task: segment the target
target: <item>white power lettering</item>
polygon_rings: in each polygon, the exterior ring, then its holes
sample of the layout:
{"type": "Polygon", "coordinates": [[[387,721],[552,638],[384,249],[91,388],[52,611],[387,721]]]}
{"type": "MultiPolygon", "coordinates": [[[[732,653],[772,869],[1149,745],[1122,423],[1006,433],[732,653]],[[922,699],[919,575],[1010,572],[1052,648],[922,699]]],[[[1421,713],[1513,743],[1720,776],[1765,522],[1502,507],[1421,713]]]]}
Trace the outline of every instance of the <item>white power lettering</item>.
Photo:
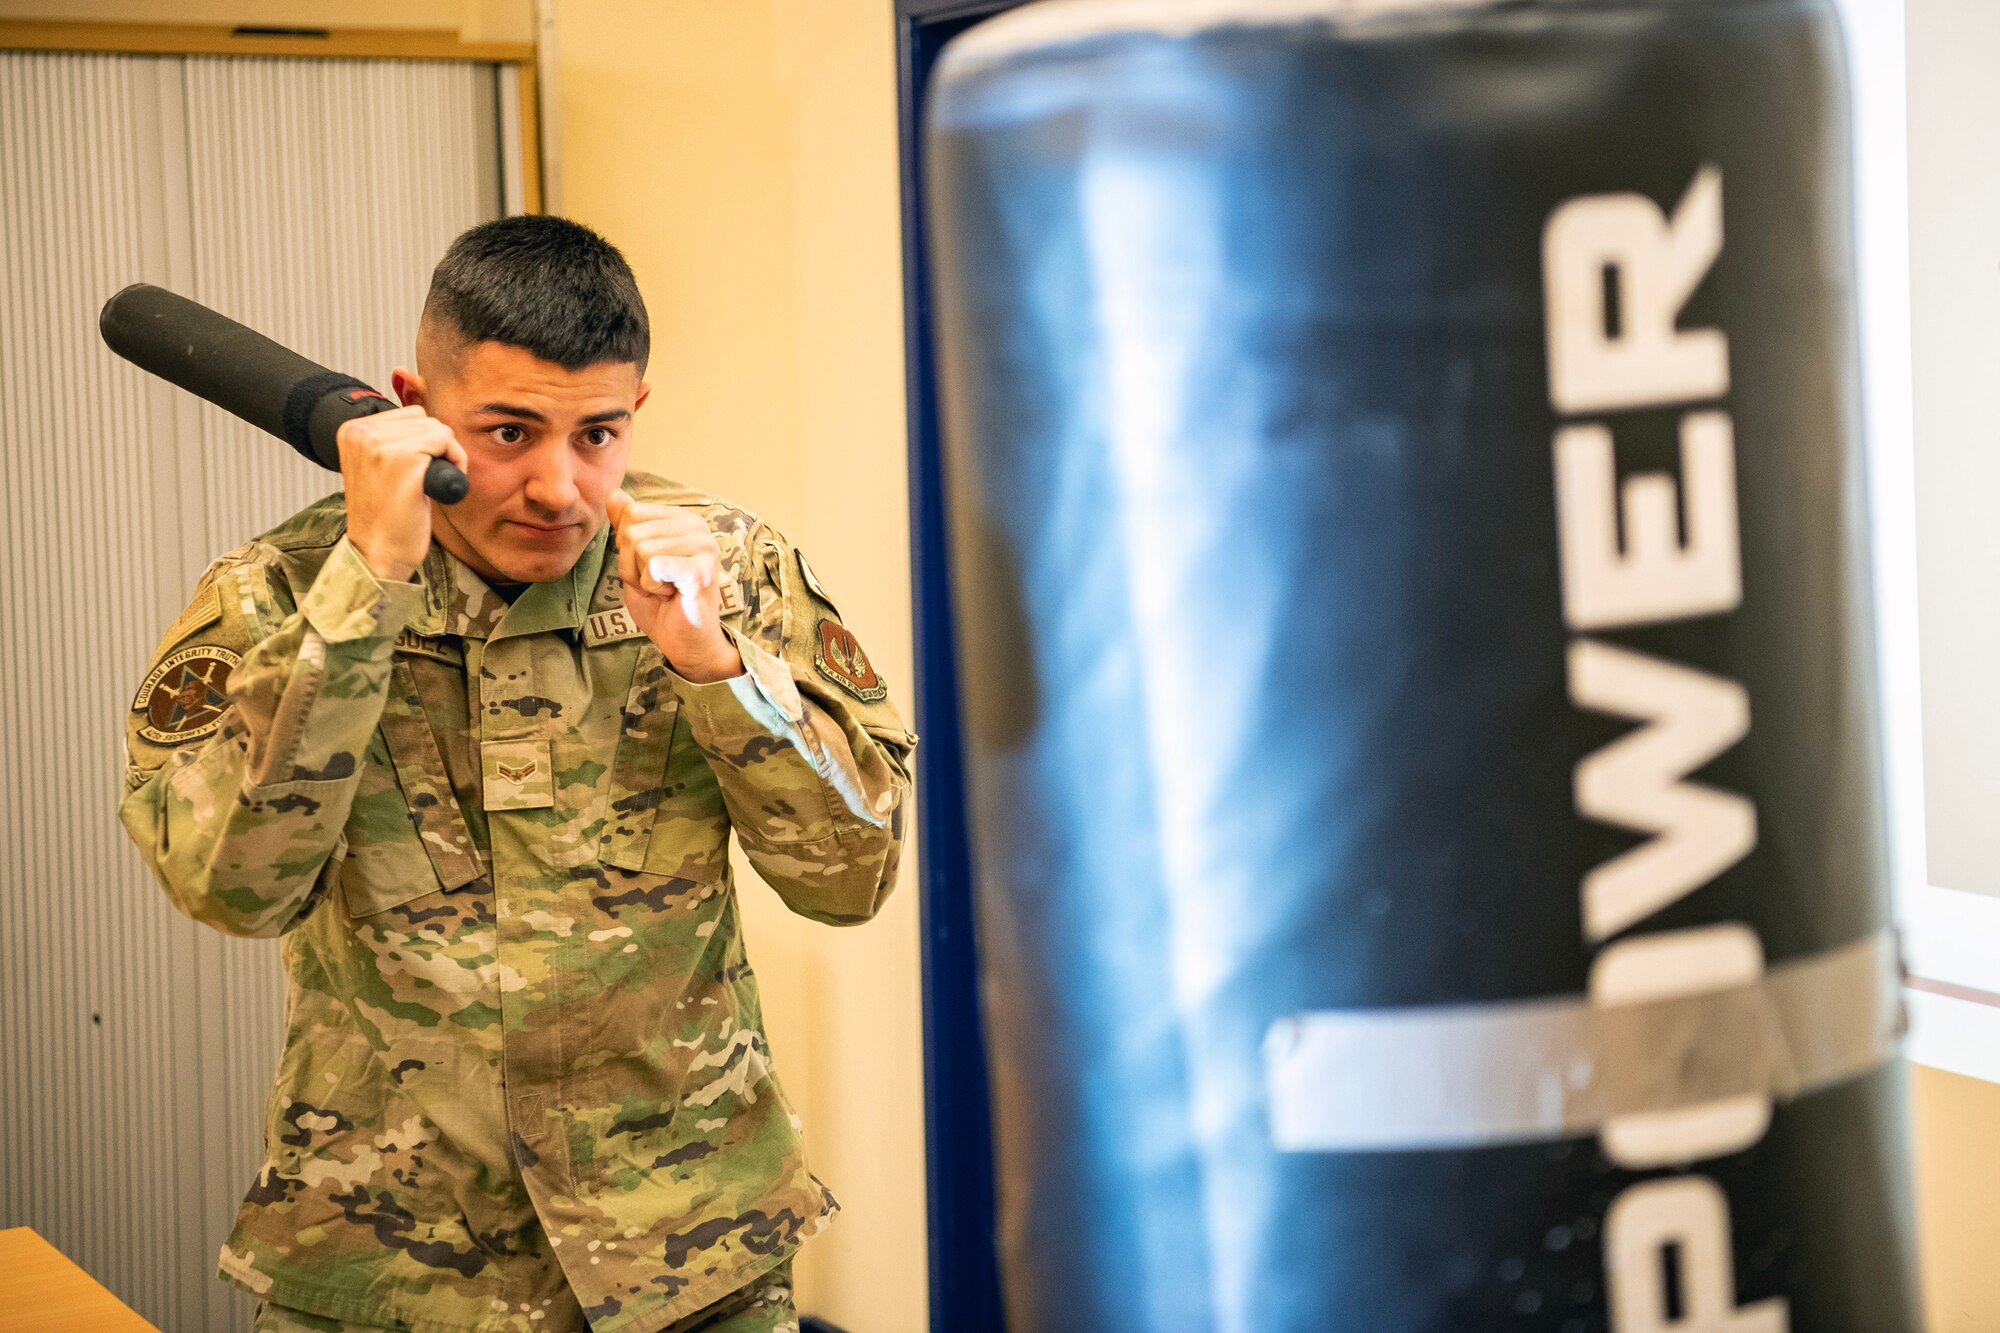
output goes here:
{"type": "Polygon", "coordinates": [[[1781,1298],[1737,1308],[1730,1245],[1731,1230],[1726,1201],[1718,1185],[1703,1176],[1656,1180],[1626,1190],[1612,1205],[1606,1218],[1605,1247],[1612,1327],[1620,1333],[1787,1333],[1789,1309],[1781,1298]]]}
{"type": "Polygon", "coordinates": [[[1646,473],[1626,480],[1619,505],[1612,432],[1602,424],[1567,426],[1555,434],[1555,460],[1565,619],[1572,629],[1582,631],[1669,620],[1736,609],[1741,599],[1733,430],[1729,416],[1716,411],[1687,414],[1681,424],[1681,459],[1686,501],[1686,542],[1678,536],[1676,483],[1665,473],[1646,473]],[[1618,519],[1623,516],[1624,552],[1618,548],[1618,519]]]}
{"type": "MultiPolygon", "coordinates": [[[[1592,964],[1589,988],[1592,1004],[1603,1008],[1653,1002],[1753,985],[1764,973],[1764,956],[1758,936],[1742,923],[1728,922],[1622,938],[1601,952],[1592,964]]],[[[1606,1158],[1629,1169],[1649,1169],[1718,1157],[1748,1148],[1760,1140],[1768,1128],[1772,1105],[1767,1097],[1748,1093],[1664,1110],[1611,1117],[1599,1134],[1606,1158]]]]}
{"type": "Polygon", "coordinates": [[[1593,196],[1568,202],[1554,213],[1544,232],[1544,257],[1551,400],[1559,412],[1571,415],[1724,397],[1729,388],[1728,342],[1719,330],[1678,331],[1675,324],[1680,311],[1721,252],[1723,241],[1721,174],[1706,167],[1695,178],[1670,221],[1655,202],[1637,193],[1593,196]],[[1610,300],[1616,292],[1616,329],[1610,300]]]}
{"type": "MultiPolygon", "coordinates": [[[[1743,601],[1733,419],[1715,403],[1730,391],[1729,343],[1720,329],[1679,329],[1680,314],[1723,251],[1723,181],[1719,169],[1703,167],[1669,218],[1656,202],[1633,193],[1568,200],[1552,213],[1542,237],[1550,401],[1562,417],[1691,404],[1680,423],[1682,489],[1661,472],[1617,480],[1614,429],[1603,420],[1561,422],[1553,450],[1564,620],[1578,634],[1733,612],[1743,601]]],[[[1764,975],[1764,955],[1754,930],[1737,921],[1637,936],[1624,934],[1735,866],[1757,845],[1756,809],[1747,797],[1689,781],[1690,775],[1744,739],[1751,726],[1750,700],[1741,683],[1599,640],[1578,637],[1568,653],[1569,695],[1576,707],[1642,724],[1579,761],[1573,779],[1579,815],[1648,836],[1646,841],[1585,873],[1579,890],[1587,945],[1605,946],[1592,963],[1591,1003],[1609,1007],[1752,986],[1764,975]]],[[[1613,1333],[1787,1333],[1789,1316],[1782,1300],[1736,1307],[1727,1200],[1713,1179],[1692,1175],[1631,1186],[1616,1199],[1607,1218],[1605,1256],[1613,1333]]],[[[1768,1094],[1755,1092],[1608,1119],[1599,1134],[1607,1158],[1630,1170],[1684,1165],[1748,1148],[1765,1134],[1772,1111],[1768,1094]]]]}
{"type": "Polygon", "coordinates": [[[1755,808],[1744,796],[1684,781],[1687,774],[1711,761],[1744,737],[1749,727],[1749,696],[1740,684],[1688,667],[1589,639],[1577,639],[1569,649],[1570,694],[1576,706],[1647,723],[1582,759],[1574,774],[1577,810],[1589,818],[1655,836],[1586,874],[1582,884],[1585,930],[1594,943],[1615,936],[1716,877],[1752,850],[1756,840],[1755,808]]]}

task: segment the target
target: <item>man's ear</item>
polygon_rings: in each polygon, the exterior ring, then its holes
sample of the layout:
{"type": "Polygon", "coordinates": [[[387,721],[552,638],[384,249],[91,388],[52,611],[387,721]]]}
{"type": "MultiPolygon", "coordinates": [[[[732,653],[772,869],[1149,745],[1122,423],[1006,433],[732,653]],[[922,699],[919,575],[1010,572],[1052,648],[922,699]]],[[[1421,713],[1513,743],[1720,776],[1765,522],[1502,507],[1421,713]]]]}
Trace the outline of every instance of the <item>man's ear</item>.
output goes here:
{"type": "Polygon", "coordinates": [[[634,412],[644,405],[650,393],[650,384],[643,380],[639,384],[634,404],[634,412]]]}
{"type": "Polygon", "coordinates": [[[423,405],[425,401],[425,389],[421,375],[404,367],[398,366],[392,371],[391,382],[392,390],[404,406],[423,405]]]}

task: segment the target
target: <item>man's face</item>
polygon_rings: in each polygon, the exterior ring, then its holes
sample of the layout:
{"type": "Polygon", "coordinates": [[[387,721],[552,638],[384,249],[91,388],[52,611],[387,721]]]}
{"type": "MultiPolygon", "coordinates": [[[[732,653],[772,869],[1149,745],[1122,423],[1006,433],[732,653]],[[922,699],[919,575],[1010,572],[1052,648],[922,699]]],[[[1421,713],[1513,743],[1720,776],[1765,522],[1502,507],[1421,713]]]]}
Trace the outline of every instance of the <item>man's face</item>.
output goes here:
{"type": "Polygon", "coordinates": [[[393,383],[404,403],[419,403],[453,430],[470,458],[468,495],[456,505],[432,504],[434,539],[489,582],[543,582],[567,573],[606,520],[606,500],[622,479],[629,455],[634,415],[650,392],[634,364],[606,362],[571,371],[514,346],[482,341],[426,364],[427,376],[397,369],[393,383]]]}

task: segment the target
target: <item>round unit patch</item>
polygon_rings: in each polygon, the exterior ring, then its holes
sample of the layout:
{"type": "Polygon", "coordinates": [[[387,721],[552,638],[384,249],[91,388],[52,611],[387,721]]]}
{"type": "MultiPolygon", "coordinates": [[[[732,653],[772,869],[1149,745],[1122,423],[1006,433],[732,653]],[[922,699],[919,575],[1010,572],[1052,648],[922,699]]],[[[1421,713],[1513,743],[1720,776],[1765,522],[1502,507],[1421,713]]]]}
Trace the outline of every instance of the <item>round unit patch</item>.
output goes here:
{"type": "Polygon", "coordinates": [[[835,620],[824,618],[818,622],[814,647],[814,662],[820,673],[863,702],[877,701],[887,697],[888,690],[853,634],[835,620]]]}
{"type": "Polygon", "coordinates": [[[216,730],[229,703],[225,688],[232,672],[241,660],[240,655],[215,645],[196,645],[170,654],[148,676],[138,692],[133,708],[148,715],[138,734],[154,744],[177,745],[204,737],[216,730]]]}

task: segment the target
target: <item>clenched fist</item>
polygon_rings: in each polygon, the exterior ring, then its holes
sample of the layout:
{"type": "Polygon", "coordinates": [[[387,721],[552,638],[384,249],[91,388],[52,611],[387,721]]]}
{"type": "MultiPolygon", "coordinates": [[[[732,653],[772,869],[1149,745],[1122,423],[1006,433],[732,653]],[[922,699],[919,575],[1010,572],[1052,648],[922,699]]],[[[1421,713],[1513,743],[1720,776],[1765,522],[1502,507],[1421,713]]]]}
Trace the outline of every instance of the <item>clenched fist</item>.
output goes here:
{"type": "Polygon", "coordinates": [[[618,547],[618,572],[624,586],[625,603],[637,626],[653,640],[675,671],[692,682],[709,683],[743,674],[741,654],[721,627],[721,551],[711,530],[701,518],[682,507],[638,502],[621,488],[609,495],[607,509],[618,547]]]}
{"type": "Polygon", "coordinates": [[[378,578],[387,581],[407,581],[424,559],[431,540],[431,502],[422,491],[429,460],[441,456],[469,472],[467,454],[447,425],[428,415],[421,406],[408,406],[343,422],[336,436],[346,498],[347,535],[351,545],[366,559],[378,578]]]}

